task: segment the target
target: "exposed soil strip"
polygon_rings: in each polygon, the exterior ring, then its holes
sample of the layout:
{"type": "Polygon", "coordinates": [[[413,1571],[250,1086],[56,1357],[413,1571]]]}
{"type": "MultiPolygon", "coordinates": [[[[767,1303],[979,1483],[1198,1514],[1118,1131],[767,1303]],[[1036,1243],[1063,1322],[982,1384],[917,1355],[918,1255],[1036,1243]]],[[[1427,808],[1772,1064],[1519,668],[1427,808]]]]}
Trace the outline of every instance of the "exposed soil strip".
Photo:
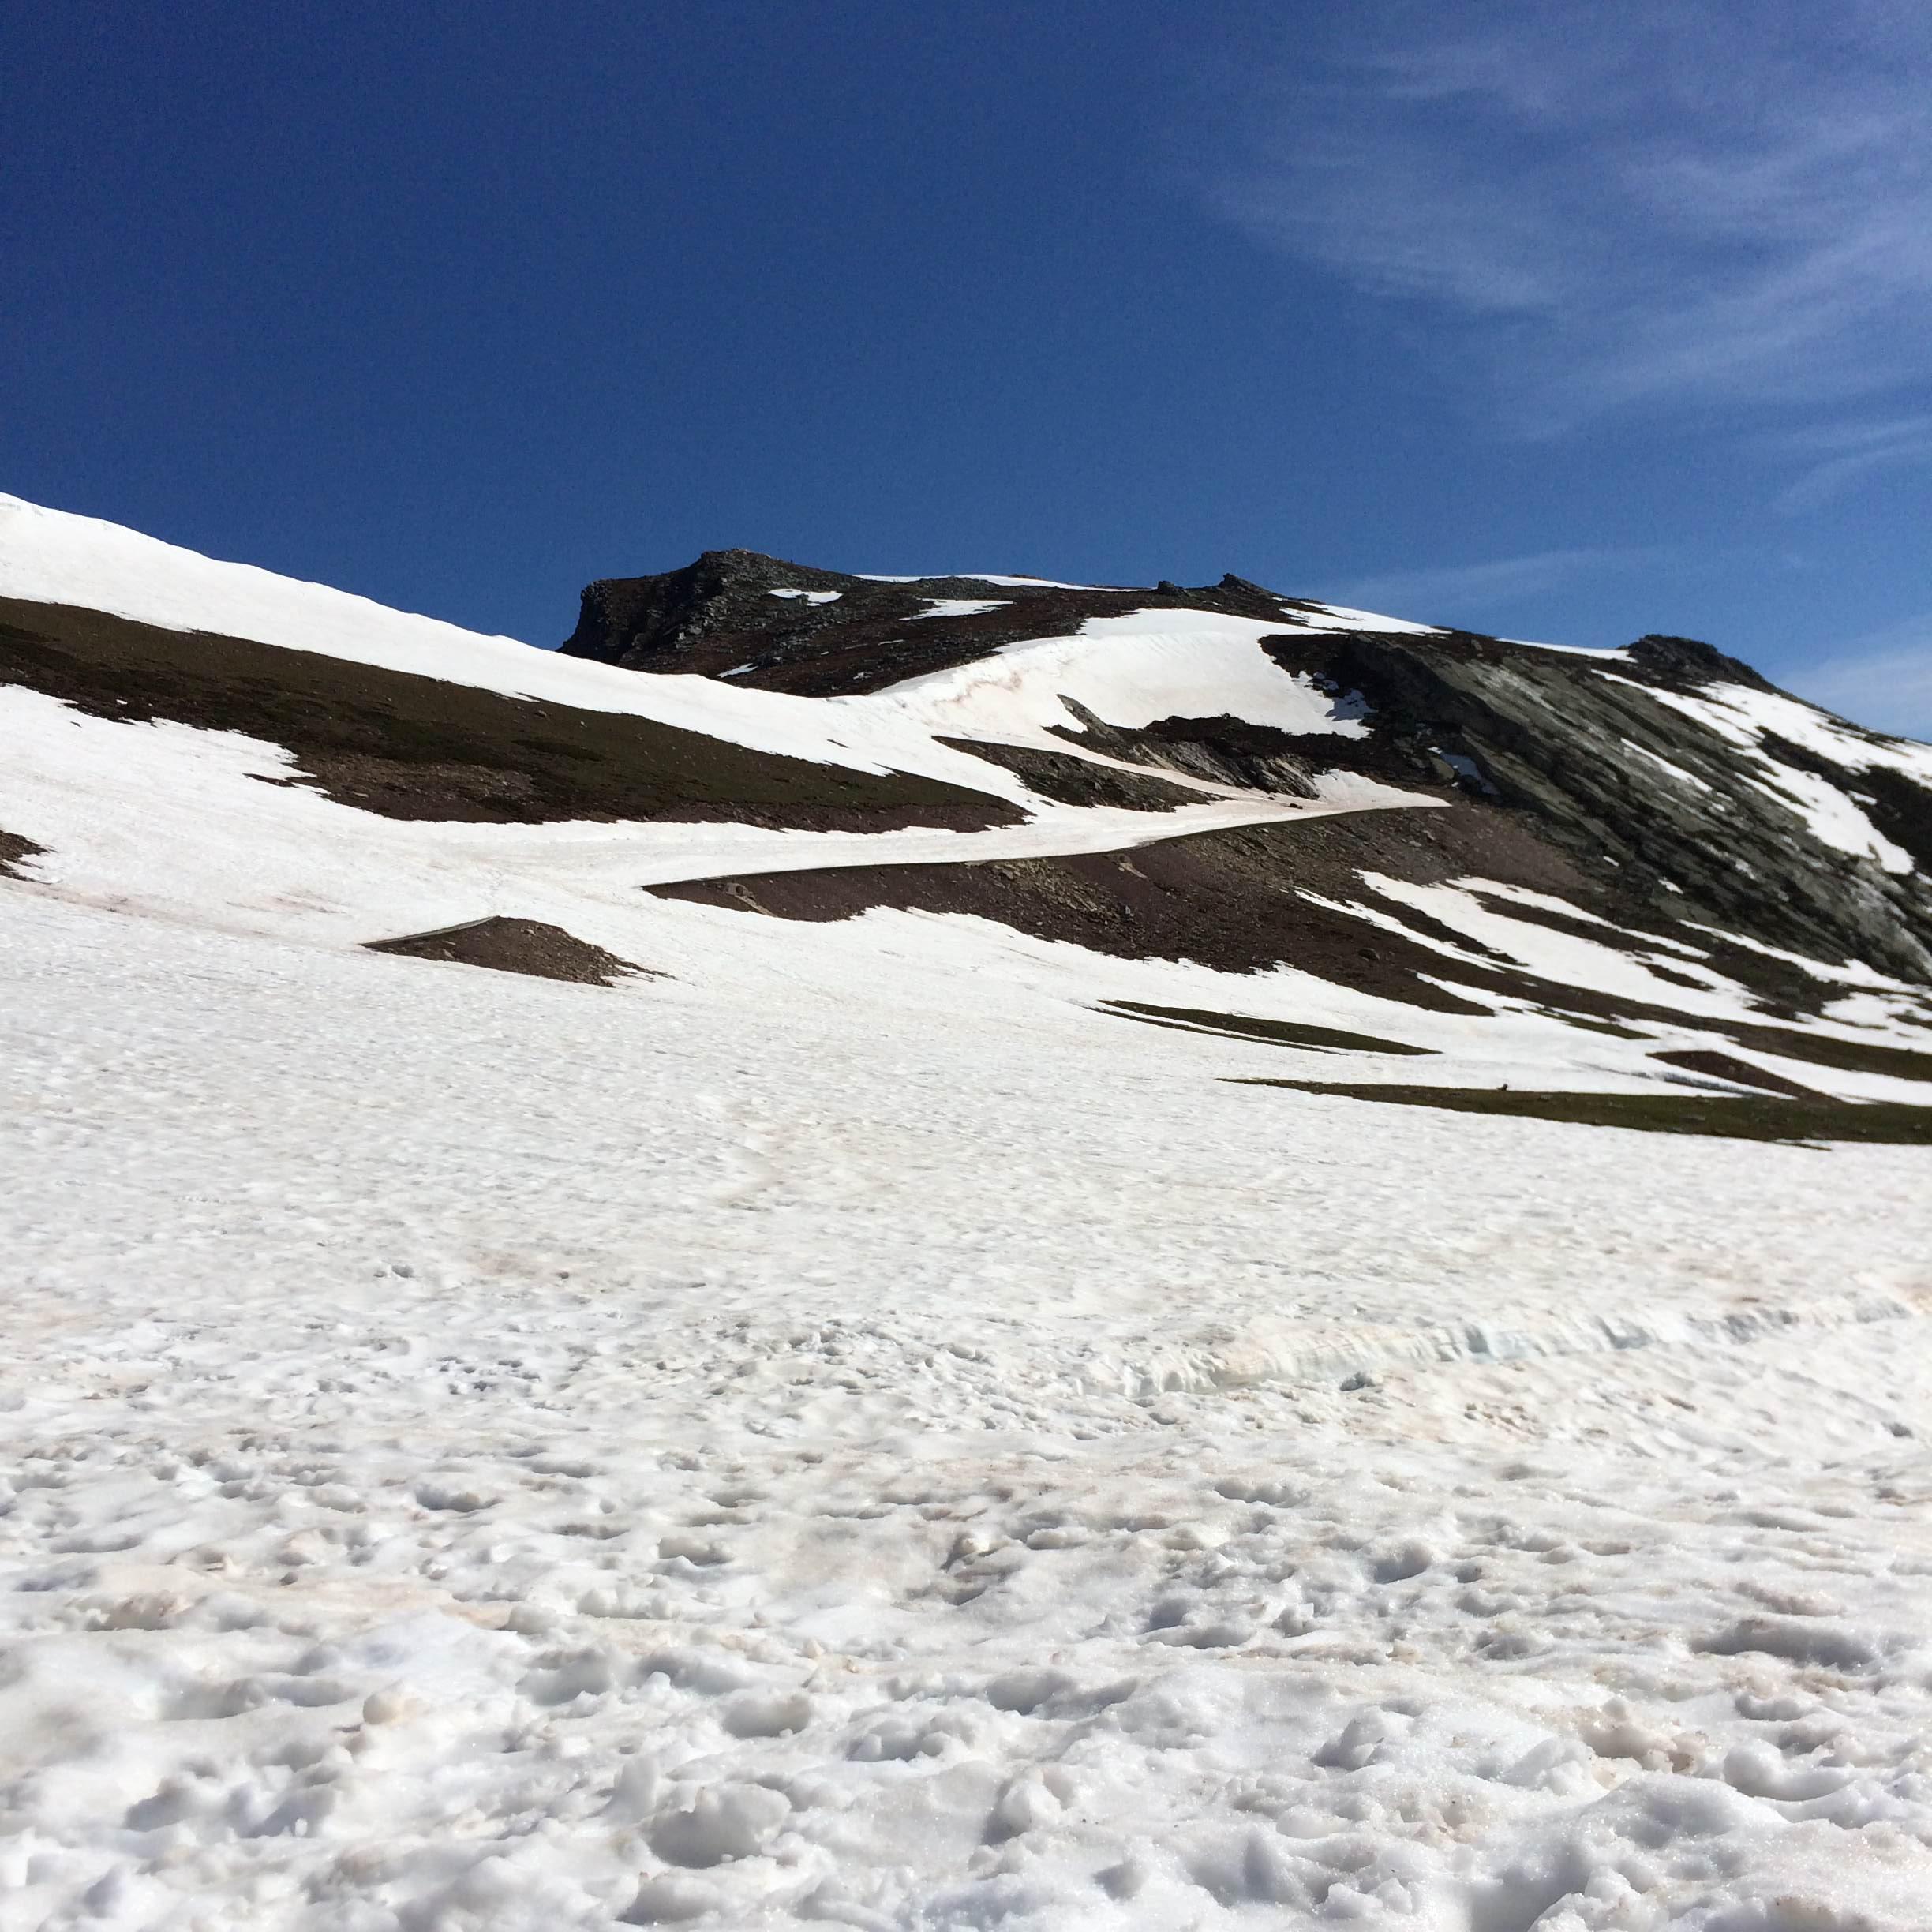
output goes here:
{"type": "Polygon", "coordinates": [[[1300,1023],[1230,1014],[1206,1009],[1170,1007],[1124,1000],[1103,1001],[1101,1009],[1121,1017],[1181,1024],[1189,1028],[1297,1047],[1425,1057],[1434,1050],[1351,1032],[1300,1023]]]}
{"type": "Polygon", "coordinates": [[[1932,1053],[1881,1043],[1845,1041],[1832,1036],[1793,1031],[1778,1027],[1730,1024],[1686,1015],[1679,1022],[1725,1032],[1736,1043],[1767,1054],[1842,1071],[1877,1074],[1902,1080],[1932,1081],[1932,1053]]]}
{"type": "Polygon", "coordinates": [[[1885,1103],[1855,1104],[1822,1099],[1530,1091],[1508,1089],[1458,1089],[1411,1085],[1345,1084],[1286,1079],[1246,1079],[1230,1083],[1282,1088],[1312,1094],[1384,1103],[1643,1131],[1756,1140],[1932,1145],[1932,1108],[1885,1103]]]}
{"type": "MultiPolygon", "coordinates": [[[[1544,978],[1368,887],[1365,872],[1434,884],[1473,876],[1579,899],[1609,918],[1626,908],[1578,877],[1511,811],[1464,799],[1445,809],[1362,812],[1194,833],[1121,852],[944,865],[859,866],[666,883],[646,889],[663,897],[809,921],[843,920],[878,907],[980,916],[1031,934],[1119,957],[1187,960],[1241,974],[1286,964],[1335,983],[1432,1011],[1488,1015],[1492,999],[1524,1002],[1554,1019],[1629,1039],[1658,1027],[1697,1029],[1746,1049],[1836,1069],[1932,1082],[1932,1052],[1689,1011],[1544,978]],[[1451,956],[1379,924],[1354,908],[1463,949],[1451,956]]],[[[1759,994],[1763,1011],[1794,1020],[1832,989],[1795,967],[1697,933],[1717,967],[1759,994]]],[[[1564,920],[1565,929],[1625,950],[1636,942],[1610,929],[1564,920]]],[[[1532,907],[1525,922],[1552,927],[1556,920],[1532,907]]],[[[1491,909],[1517,916],[1515,903],[1497,899],[1491,909]]]]}
{"type": "Polygon", "coordinates": [[[452,927],[366,943],[366,950],[432,960],[456,963],[554,979],[608,986],[621,976],[663,976],[641,968],[553,925],[521,918],[492,916],[452,927]]]}
{"type": "Polygon", "coordinates": [[[662,884],[646,889],[660,896],[810,921],[843,920],[876,907],[979,915],[1047,939],[1119,957],[1188,960],[1229,971],[1250,972],[1286,961],[1325,978],[1437,1011],[1481,1014],[1490,1009],[1422,977],[1440,973],[1443,961],[1428,948],[1304,898],[1295,883],[1309,850],[1353,819],[1331,818],[1197,834],[1113,852],[966,863],[852,867],[662,884]]]}
{"type": "MultiPolygon", "coordinates": [[[[1211,782],[1312,799],[1318,796],[1316,771],[1353,766],[1344,747],[1353,742],[1337,732],[1294,734],[1224,714],[1207,718],[1166,717],[1136,729],[1111,725],[1077,702],[1062,698],[1065,708],[1083,721],[1081,729],[1049,724],[1048,731],[1090,750],[1140,764],[1167,767],[1211,782]]],[[[1428,781],[1430,773],[1406,766],[1397,781],[1401,786],[1428,781]]]]}
{"type": "Polygon", "coordinates": [[[590,711],[208,633],[172,631],[84,609],[0,598],[0,682],[25,684],[100,717],[142,721],[159,719],[244,734],[284,747],[299,763],[300,777],[337,802],[393,818],[519,823],[560,820],[732,822],[796,829],[886,831],[919,825],[968,831],[1021,822],[1026,813],[1006,800],[920,776],[866,773],[762,752],[628,714],[590,711]]]}
{"type": "Polygon", "coordinates": [[[1679,1068],[1785,1096],[1815,1099],[1819,1098],[1815,1091],[1729,1054],[1714,1050],[1678,1050],[1655,1052],[1649,1058],[1679,1068]]]}
{"type": "Polygon", "coordinates": [[[934,742],[998,766],[1018,775],[1032,792],[1063,804],[1164,812],[1208,802],[1208,796],[1158,777],[1120,770],[1072,755],[1034,747],[942,736],[934,742]]]}

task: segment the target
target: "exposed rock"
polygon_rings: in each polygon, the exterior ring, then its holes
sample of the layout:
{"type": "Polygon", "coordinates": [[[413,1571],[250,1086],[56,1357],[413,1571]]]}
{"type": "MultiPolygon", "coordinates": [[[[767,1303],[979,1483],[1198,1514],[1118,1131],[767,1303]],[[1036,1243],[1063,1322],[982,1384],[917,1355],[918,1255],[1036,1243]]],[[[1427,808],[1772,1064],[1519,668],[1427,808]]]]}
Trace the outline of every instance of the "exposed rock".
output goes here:
{"type": "Polygon", "coordinates": [[[706,552],[688,567],[652,577],[598,580],[583,590],[578,623],[562,652],[642,671],[726,676],[747,686],[820,696],[867,691],[983,656],[1005,644],[1076,632],[1086,620],[1146,608],[1208,609],[1276,623],[1285,617],[1284,600],[1231,576],[1215,586],[1068,589],[1054,585],[948,576],[893,582],[818,569],[736,549],[706,552]],[[992,604],[996,608],[960,614],[932,614],[935,601],[992,604]]]}
{"type": "MultiPolygon", "coordinates": [[[[1416,792],[1492,802],[1571,878],[1568,896],[1613,903],[1619,923],[1674,933],[1694,923],[1827,961],[1861,960],[1893,975],[1932,983],[1932,789],[1896,769],[1840,764],[1767,733],[1755,749],[1703,725],[1671,701],[1723,687],[1764,694],[1774,688],[1749,666],[1696,639],[1649,634],[1616,661],[1451,631],[1338,631],[1324,606],[1275,593],[1230,573],[1213,586],[1073,590],[963,577],[888,583],[796,565],[745,551],[719,551],[677,572],[591,585],[568,651],[640,669],[730,674],[735,682],[815,695],[868,691],[1032,638],[1073,635],[1089,619],[1151,608],[1216,612],[1282,626],[1264,646],[1283,669],[1309,678],[1361,715],[1367,734],[1290,733],[1230,716],[1174,717],[1127,728],[1069,703],[1069,743],[1128,762],[1230,786],[1311,797],[1325,772],[1350,771],[1416,792]],[[1829,782],[1918,865],[1903,873],[1823,840],[1790,783],[1793,773],[1829,782]],[[932,614],[941,599],[996,608],[932,614]]],[[[1037,752],[972,745],[1063,799],[1103,803],[1094,769],[1049,771],[1037,752]]],[[[1279,884],[1297,882],[1298,848],[1282,845],[1279,884]]],[[[1435,835],[1416,822],[1398,836],[1421,846],[1435,835]]],[[[1844,743],[1885,742],[1845,727],[1844,743]]]]}
{"type": "Polygon", "coordinates": [[[559,980],[608,986],[622,975],[662,976],[637,967],[553,924],[517,917],[490,916],[451,927],[366,943],[366,950],[432,960],[456,963],[559,980]]]}
{"type": "Polygon", "coordinates": [[[1313,774],[1327,744],[1316,745],[1317,734],[1296,735],[1226,715],[1202,718],[1168,717],[1133,730],[1109,724],[1080,702],[1068,699],[1065,708],[1081,721],[1081,728],[1049,727],[1072,742],[1090,750],[1131,762],[1164,766],[1212,783],[1312,799],[1319,795],[1313,774]]]}
{"type": "Polygon", "coordinates": [[[1163,812],[1202,802],[1203,794],[1140,773],[1121,770],[1036,747],[943,737],[938,742],[1013,771],[1036,794],[1068,805],[1163,812]]]}
{"type": "MultiPolygon", "coordinates": [[[[1775,740],[1757,753],[1692,721],[1664,697],[1699,669],[1713,682],[1734,683],[1732,661],[1712,650],[1664,640],[1664,662],[1619,664],[1608,678],[1599,660],[1470,636],[1357,633],[1283,639],[1269,647],[1279,662],[1365,700],[1372,749],[1360,762],[1391,778],[1432,773],[1431,756],[1449,750],[1470,761],[1502,803],[1600,886],[1647,902],[1652,921],[1711,924],[1824,960],[1858,960],[1908,979],[1932,980],[1932,887],[1924,873],[1898,874],[1822,841],[1793,797],[1780,791],[1775,740]]],[[[1932,792],[1889,772],[1876,784],[1899,792],[1890,816],[1915,832],[1919,810],[1932,822],[1932,792]]],[[[1807,754],[1802,766],[1849,795],[1874,789],[1874,777],[1807,754]]],[[[1750,673],[1750,689],[1771,688],[1750,673]]]]}

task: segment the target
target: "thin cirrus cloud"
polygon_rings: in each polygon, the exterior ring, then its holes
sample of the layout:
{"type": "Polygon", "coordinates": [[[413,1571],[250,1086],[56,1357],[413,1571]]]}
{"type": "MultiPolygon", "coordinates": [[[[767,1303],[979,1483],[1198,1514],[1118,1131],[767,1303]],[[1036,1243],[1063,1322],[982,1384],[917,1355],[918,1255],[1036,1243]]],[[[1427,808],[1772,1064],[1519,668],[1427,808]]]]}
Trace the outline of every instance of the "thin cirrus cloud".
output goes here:
{"type": "Polygon", "coordinates": [[[1270,245],[1333,271],[1363,290],[1463,320],[1458,351],[1494,380],[1520,432],[1546,433],[1630,404],[1839,407],[1907,386],[1932,373],[1926,313],[1932,284],[1932,12],[1873,1],[1832,10],[1792,0],[1744,9],[1693,0],[1586,11],[1507,2],[1451,11],[1391,8],[1332,56],[1260,84],[1245,159],[1211,189],[1219,210],[1270,245]]]}
{"type": "Polygon", "coordinates": [[[1817,508],[1843,495],[1873,473],[1932,465],[1932,415],[1918,414],[1879,421],[1826,426],[1784,439],[1777,446],[1780,454],[1803,458],[1810,466],[1777,497],[1775,507],[1788,515],[1817,508]]]}
{"type": "Polygon", "coordinates": [[[1923,739],[1932,739],[1932,611],[1852,640],[1814,665],[1788,673],[1792,689],[1844,717],[1861,719],[1881,716],[1890,732],[1923,739]]]}
{"type": "Polygon", "coordinates": [[[1378,574],[1341,585],[1333,601],[1342,605],[1428,617],[1504,610],[1593,575],[1656,560],[1661,552],[1644,549],[1578,548],[1549,551],[1470,564],[1421,568],[1378,574]]]}

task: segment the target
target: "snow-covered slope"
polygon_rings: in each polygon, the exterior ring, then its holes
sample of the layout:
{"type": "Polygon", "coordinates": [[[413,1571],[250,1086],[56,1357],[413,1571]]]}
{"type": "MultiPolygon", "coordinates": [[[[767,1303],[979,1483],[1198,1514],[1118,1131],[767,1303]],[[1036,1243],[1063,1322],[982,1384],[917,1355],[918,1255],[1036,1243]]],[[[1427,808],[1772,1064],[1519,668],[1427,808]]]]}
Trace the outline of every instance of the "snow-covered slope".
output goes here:
{"type": "MultiPolygon", "coordinates": [[[[165,630],[208,632],[329,657],[348,663],[586,710],[632,714],[751,749],[863,769],[917,772],[1017,798],[1023,790],[1000,772],[933,742],[933,726],[990,735],[1015,721],[1009,691],[986,691],[986,718],[958,689],[923,691],[909,703],[897,697],[829,703],[690,676],[642,680],[620,671],[396,611],[334,590],[279,577],[250,566],[216,561],[115,526],[0,496],[0,598],[111,613],[165,630]]],[[[1259,626],[1215,626],[1210,619],[1202,671],[1265,690],[1262,706],[1319,719],[1327,702],[1269,665],[1251,646],[1259,626]]],[[[1182,684],[1172,643],[1148,638],[1121,678],[1130,710],[1161,702],[1182,684]]],[[[1058,717],[1050,673],[1069,668],[1067,652],[1049,650],[1039,672],[1013,674],[1031,692],[1024,720],[1035,728],[1058,717]]],[[[1089,665],[1073,675],[1072,695],[1105,697],[1110,681],[1089,665]]]]}
{"type": "MultiPolygon", "coordinates": [[[[969,635],[1033,597],[1026,580],[904,585],[926,624],[942,663],[826,697],[683,674],[551,657],[20,507],[0,525],[0,1240],[10,1290],[0,1378],[0,1926],[549,1929],[629,1924],[1129,1929],[1378,1923],[1449,1932],[1922,1932],[1932,1884],[1932,1615],[1927,1016],[1923,983],[1851,953],[1795,949],[1731,925],[1672,833],[1680,919],[1563,841],[1641,835],[1637,786],[1739,802],[1711,848],[1806,823],[1900,931],[1921,862],[1896,829],[1921,754],[1642,650],[1568,668],[1668,771],[1552,777],[1530,755],[1556,657],[1277,601],[1281,620],[1163,591],[1031,638],[969,635]],[[1783,773],[1829,788],[1912,860],[1830,843],[1851,822],[1783,773]]],[[[797,676],[848,593],[800,571],[795,615],[754,678],[797,676]]]]}

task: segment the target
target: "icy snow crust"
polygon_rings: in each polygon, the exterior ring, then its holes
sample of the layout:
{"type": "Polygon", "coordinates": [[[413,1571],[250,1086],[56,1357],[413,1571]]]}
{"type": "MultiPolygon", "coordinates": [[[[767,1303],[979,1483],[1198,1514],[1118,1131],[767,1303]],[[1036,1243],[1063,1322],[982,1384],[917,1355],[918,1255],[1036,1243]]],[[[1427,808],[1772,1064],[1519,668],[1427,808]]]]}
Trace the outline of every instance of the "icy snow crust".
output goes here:
{"type": "MultiPolygon", "coordinates": [[[[1,1932],[77,1924],[408,1932],[653,1924],[1133,1929],[1378,1923],[1437,1932],[1923,1932],[1932,1887],[1932,1192],[1922,1150],[1744,1146],[1362,1106],[1227,1080],[1336,1073],[1334,1056],[1132,1024],[1092,1009],[1109,998],[1297,1018],[1436,1049],[1346,1077],[1638,1088],[1649,1050],[1709,1037],[1582,1034],[1541,1013],[1435,1014],[1307,978],[1100,958],[974,920],[880,912],[840,925],[791,925],[641,893],[646,879],[1093,830],[1091,811],[982,834],[778,835],[751,827],[405,824],[276,785],[284,754],[244,737],[108,721],[0,691],[0,825],[48,848],[0,886],[0,1252],[8,1257],[9,1346],[0,1354],[1,1932]],[[360,940],[495,912],[546,920],[666,977],[598,990],[360,952],[360,940]]],[[[1043,733],[1066,695],[1122,723],[1168,713],[1185,648],[1162,612],[1109,633],[1106,690],[1069,640],[1013,650],[871,699],[901,736],[1043,733]]],[[[1679,944],[1656,962],[1497,911],[1563,906],[1522,889],[1373,881],[1466,946],[1494,945],[1543,974],[1740,1016],[1747,998],[1679,944]]],[[[258,621],[306,649],[338,622],[375,649],[459,661],[424,620],[369,620],[268,579],[258,621]]],[[[1286,728],[1312,729],[1316,700],[1222,620],[1203,620],[1216,680],[1252,656],[1286,728]]],[[[129,601],[178,594],[176,621],[238,629],[237,604],[190,610],[196,560],[125,578],[129,601]]],[[[1883,1023],[1900,990],[1850,973],[1840,1019],[1883,1023]]],[[[1785,1067],[1826,1091],[1904,1098],[1905,1082],[1785,1067]]],[[[581,691],[684,686],[574,665],[581,691]]],[[[84,601],[73,559],[32,579],[84,601]]]]}

